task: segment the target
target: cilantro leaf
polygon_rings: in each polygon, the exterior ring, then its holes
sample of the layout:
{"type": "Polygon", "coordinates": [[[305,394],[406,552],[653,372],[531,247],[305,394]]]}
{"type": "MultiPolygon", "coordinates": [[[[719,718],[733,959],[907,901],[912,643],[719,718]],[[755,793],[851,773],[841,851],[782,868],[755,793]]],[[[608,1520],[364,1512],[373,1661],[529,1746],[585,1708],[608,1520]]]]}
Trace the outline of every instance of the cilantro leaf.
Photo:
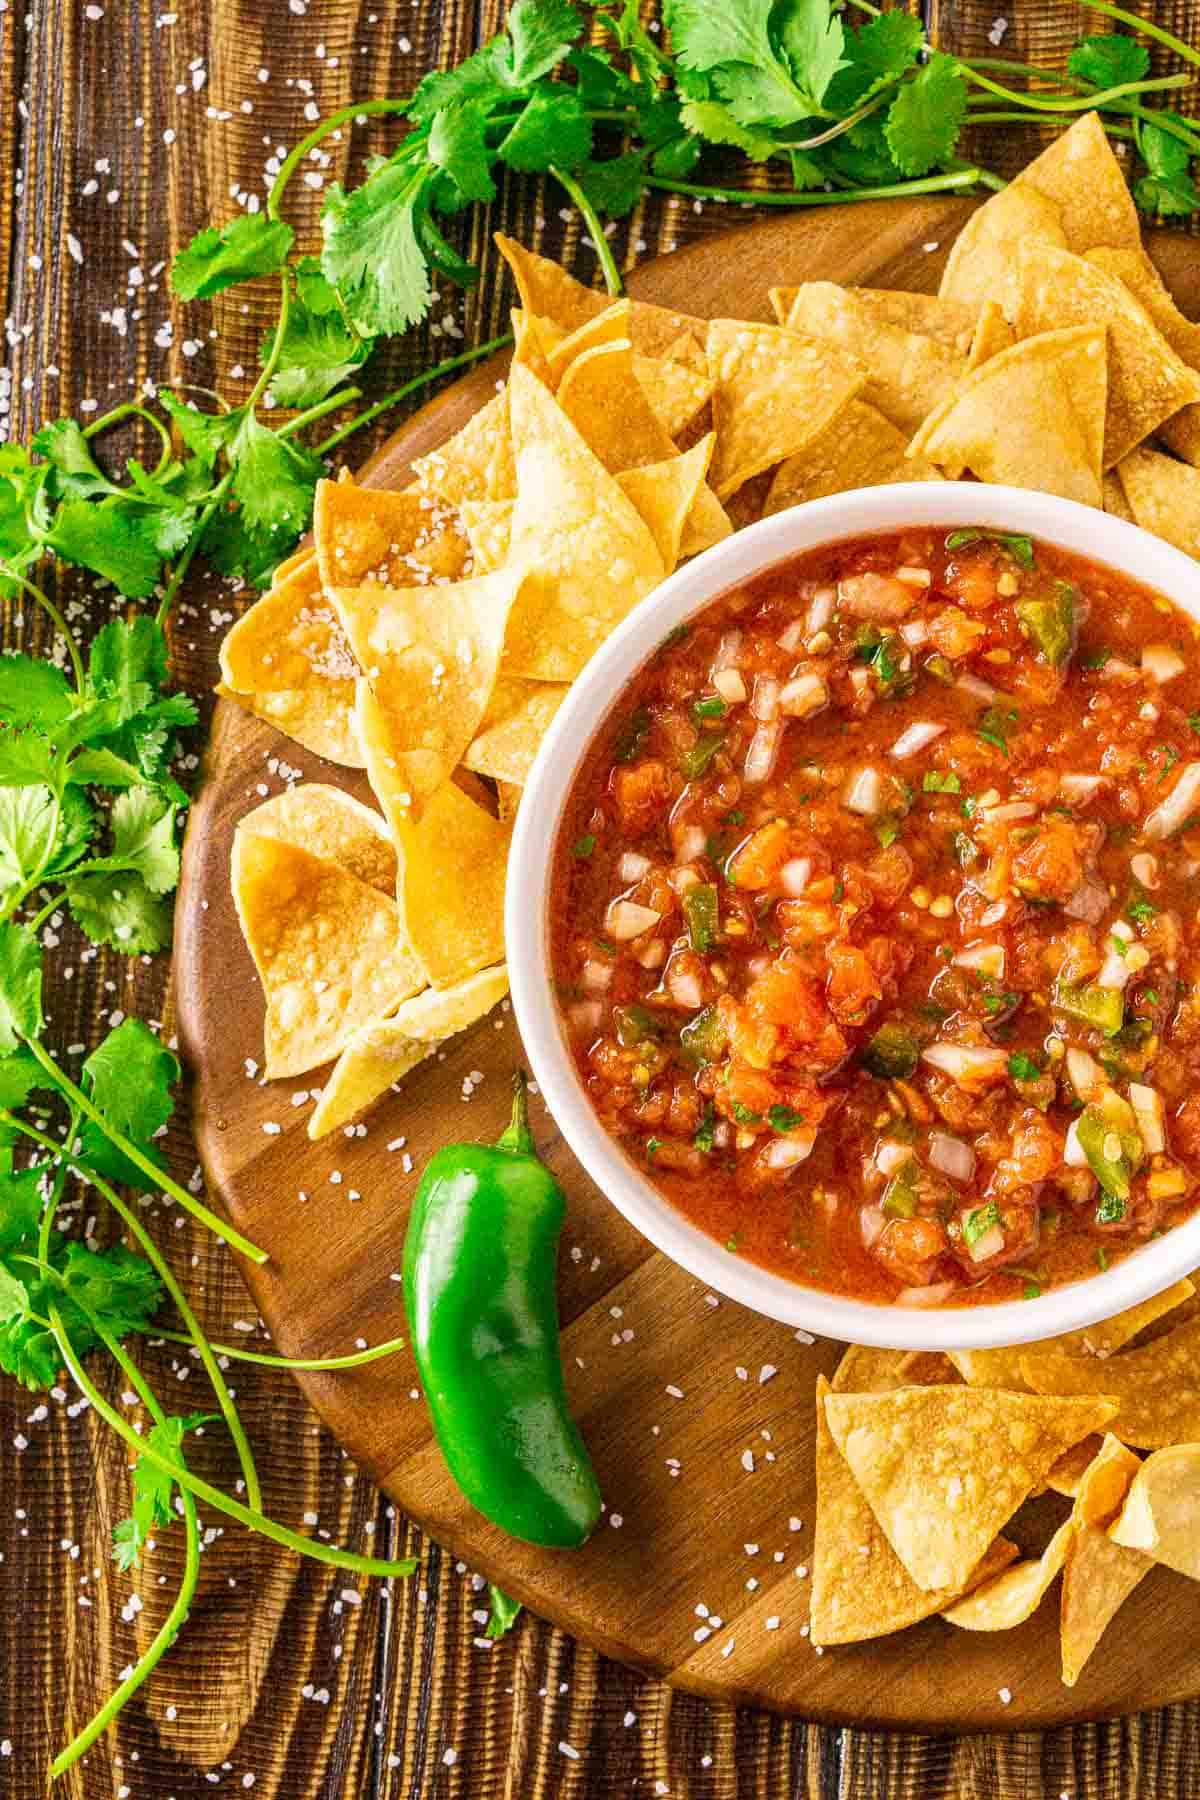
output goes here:
{"type": "Polygon", "coordinates": [[[843,25],[826,0],[791,0],[780,24],[780,38],[797,83],[817,108],[824,100],[832,80],[844,66],[845,35],[843,25]]]}
{"type": "Polygon", "coordinates": [[[1102,89],[1142,80],[1150,70],[1150,58],[1147,48],[1133,38],[1113,33],[1087,36],[1078,43],[1068,57],[1068,72],[1074,79],[1102,89]]]}
{"type": "MultiPolygon", "coordinates": [[[[179,873],[179,853],[174,831],[176,809],[174,803],[141,784],[120,793],[112,807],[113,850],[109,855],[94,860],[90,866],[93,871],[129,872],[139,875],[152,894],[166,894],[176,886],[179,873]]],[[[0,851],[4,843],[0,834],[0,851]]]]}
{"type": "Polygon", "coordinates": [[[43,1026],[42,1001],[42,952],[37,940],[27,928],[10,922],[0,923],[0,1053],[5,1055],[16,1050],[21,1039],[38,1038],[43,1026]]]}
{"type": "Polygon", "coordinates": [[[0,1058],[0,1107],[11,1111],[21,1106],[31,1092],[45,1081],[44,1074],[35,1058],[25,1048],[21,1048],[0,1058]]]}
{"type": "Polygon", "coordinates": [[[645,188],[645,162],[642,153],[631,151],[597,162],[587,162],[576,171],[576,177],[582,189],[598,212],[614,218],[626,216],[641,198],[645,188]]]}
{"type": "Polygon", "coordinates": [[[104,626],[93,641],[89,654],[88,674],[93,691],[98,697],[115,697],[120,703],[121,723],[142,710],[152,697],[152,692],[164,684],[167,674],[167,646],[163,630],[150,615],[140,614],[129,620],[113,619],[104,626]]]}
{"type": "Polygon", "coordinates": [[[244,579],[255,587],[267,588],[274,570],[294,543],[299,534],[249,528],[238,508],[222,507],[210,519],[201,543],[204,555],[217,571],[226,576],[244,579]]]}
{"type": "Polygon", "coordinates": [[[52,491],[59,496],[70,494],[81,499],[120,492],[103,473],[95,462],[83,430],[76,420],[63,418],[42,425],[31,441],[31,448],[48,460],[54,472],[51,481],[52,491]]]}
{"type": "Polygon", "coordinates": [[[242,422],[245,409],[236,409],[220,414],[201,413],[193,404],[179,400],[167,390],[160,390],[157,396],[158,402],[170,415],[187,447],[206,469],[211,470],[222,450],[227,448],[242,422]]]}
{"type": "Polygon", "coordinates": [[[835,75],[825,96],[826,103],[833,111],[844,114],[854,109],[881,87],[905,72],[916,60],[924,40],[921,18],[900,10],[884,11],[844,36],[842,69],[835,75]]]}
{"type": "Polygon", "coordinates": [[[698,99],[686,101],[681,110],[681,119],[689,131],[713,144],[737,147],[754,162],[766,162],[778,148],[775,140],[761,131],[755,131],[741,123],[726,106],[715,100],[698,99]]]}
{"type": "MultiPolygon", "coordinates": [[[[775,47],[770,30],[772,0],[724,0],[717,6],[706,0],[667,0],[662,11],[677,62],[683,70],[709,75],[719,97],[741,123],[752,127],[785,126],[812,116],[820,104],[802,87],[787,58],[775,47]]],[[[825,11],[822,0],[798,0],[801,15],[792,30],[799,43],[806,35],[804,17],[814,5],[825,11]]]]}
{"type": "MultiPolygon", "coordinates": [[[[1189,172],[1190,154],[1188,146],[1169,133],[1154,125],[1143,123],[1138,130],[1138,145],[1149,172],[1135,185],[1134,192],[1137,203],[1143,210],[1164,215],[1185,216],[1200,207],[1200,194],[1189,172]]],[[[1182,124],[1175,113],[1164,113],[1165,117],[1182,124]]]]}
{"type": "MultiPolygon", "coordinates": [[[[11,1167],[11,1150],[0,1151],[0,1253],[13,1249],[36,1231],[42,1212],[42,1183],[46,1173],[43,1167],[34,1165],[15,1172],[11,1167]]],[[[33,1062],[34,1078],[29,1085],[36,1086],[39,1080],[45,1080],[37,1064],[33,1062]]]]}
{"type": "Polygon", "coordinates": [[[284,267],[295,234],[287,224],[260,214],[241,214],[219,230],[210,226],[200,231],[176,257],[170,271],[170,282],[175,295],[184,300],[209,298],[227,288],[257,276],[273,273],[284,267]]]}
{"type": "Polygon", "coordinates": [[[490,1614],[485,1630],[485,1636],[493,1641],[502,1637],[513,1627],[522,1609],[521,1603],[511,1598],[493,1583],[489,1583],[490,1614]]]}
{"type": "Polygon", "coordinates": [[[281,526],[297,535],[307,527],[311,515],[315,485],[324,470],[318,458],[263,426],[252,414],[247,416],[230,451],[234,461],[232,490],[251,529],[277,531],[281,526]]]}
{"type": "Polygon", "coordinates": [[[574,169],[590,156],[592,141],[592,125],[586,112],[574,91],[559,84],[549,92],[537,92],[530,99],[499,147],[499,156],[509,166],[520,171],[537,172],[546,170],[554,163],[568,170],[574,169]]]}
{"type": "Polygon", "coordinates": [[[61,1364],[58,1348],[52,1332],[28,1319],[19,1312],[0,1321],[0,1370],[12,1376],[29,1390],[36,1392],[45,1391],[55,1384],[61,1364]]]}
{"type": "MultiPolygon", "coordinates": [[[[172,908],[168,899],[152,894],[139,875],[102,872],[75,876],[66,884],[66,900],[73,918],[92,942],[111,945],[126,954],[152,953],[164,949],[171,940],[172,908]]],[[[0,1052],[5,1047],[2,991],[0,994],[0,1052]]],[[[3,951],[0,943],[0,981],[3,976],[3,951]]]]}
{"type": "Polygon", "coordinates": [[[0,654],[0,720],[19,730],[32,727],[49,735],[72,711],[73,697],[69,682],[63,671],[47,660],[31,658],[22,654],[0,654]]]}
{"type": "MultiPolygon", "coordinates": [[[[180,1076],[178,1059],[139,1019],[127,1018],[87,1057],[82,1070],[84,1088],[110,1126],[132,1140],[158,1164],[163,1160],[153,1141],[172,1116],[174,1104],[170,1089],[180,1076]]],[[[153,1183],[113,1144],[100,1126],[88,1120],[80,1133],[80,1156],[87,1165],[114,1182],[147,1191],[153,1183]]]]}
{"type": "MultiPolygon", "coordinates": [[[[120,1570],[126,1571],[137,1565],[153,1529],[168,1527],[176,1517],[173,1507],[175,1477],[140,1455],[132,1470],[133,1500],[130,1516],[118,1522],[113,1531],[113,1556],[120,1570]]],[[[218,1415],[194,1413],[186,1416],[172,1415],[153,1425],[145,1438],[148,1444],[178,1465],[186,1466],[182,1451],[183,1435],[213,1420],[218,1415]]]]}
{"type": "Polygon", "coordinates": [[[65,500],[58,508],[45,541],[61,558],[89,569],[113,583],[128,598],[146,598],[152,594],[159,579],[162,557],[147,531],[140,509],[118,498],[99,503],[82,500],[65,500]]]}
{"type": "MultiPolygon", "coordinates": [[[[467,99],[438,110],[432,121],[427,145],[429,160],[444,172],[452,185],[455,207],[474,202],[490,203],[496,192],[490,169],[493,152],[488,147],[486,134],[489,112],[487,105],[479,100],[467,99]]],[[[569,89],[562,89],[563,94],[574,97],[569,89]]]]}
{"type": "Polygon", "coordinates": [[[162,1283],[150,1262],[120,1242],[103,1251],[93,1251],[75,1240],[66,1246],[64,1266],[61,1271],[68,1297],[84,1311],[93,1315],[117,1339],[147,1328],[162,1299],[162,1283]]]}
{"type": "Polygon", "coordinates": [[[427,176],[427,170],[393,162],[382,165],[364,184],[348,193],[340,184],[332,184],[327,193],[322,218],[324,245],[321,261],[323,273],[341,294],[352,322],[362,333],[400,334],[424,316],[432,299],[429,274],[418,235],[416,210],[427,176]]]}
{"type": "Polygon", "coordinates": [[[569,0],[517,0],[507,19],[507,28],[512,47],[508,75],[511,85],[518,87],[531,85],[556,67],[582,32],[582,21],[569,0]]]}
{"type": "Polygon", "coordinates": [[[21,787],[11,786],[0,788],[0,892],[12,893],[28,880],[42,872],[49,862],[58,827],[58,809],[52,789],[40,783],[21,787]]]}
{"type": "Polygon", "coordinates": [[[925,65],[899,91],[888,112],[885,133],[890,152],[899,168],[908,176],[917,177],[944,163],[953,154],[966,112],[968,88],[962,68],[955,58],[935,50],[925,65]]]}
{"type": "Polygon", "coordinates": [[[53,747],[47,738],[34,731],[15,732],[11,730],[0,730],[0,786],[19,786],[31,783],[54,784],[57,778],[57,760],[53,747]]]}

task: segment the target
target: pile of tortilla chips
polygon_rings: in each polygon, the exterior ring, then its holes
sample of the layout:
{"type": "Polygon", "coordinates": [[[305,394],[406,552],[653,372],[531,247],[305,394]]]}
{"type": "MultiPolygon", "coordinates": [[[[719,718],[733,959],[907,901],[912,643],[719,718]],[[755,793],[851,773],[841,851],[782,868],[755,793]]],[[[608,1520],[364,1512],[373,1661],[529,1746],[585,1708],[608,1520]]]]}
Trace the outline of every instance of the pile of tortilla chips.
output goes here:
{"type": "Polygon", "coordinates": [[[827,1646],[876,1638],[937,1614],[966,1631],[1003,1631],[1027,1621],[1061,1574],[1060,1631],[1063,1682],[1073,1687],[1115,1612],[1156,1562],[1200,1580],[1200,1326],[1193,1283],[1184,1279],[1164,1293],[1090,1329],[1019,1349],[939,1354],[849,1348],[830,1383],[817,1384],[817,1500],[810,1633],[814,1645],[827,1646]],[[1070,1510],[1036,1556],[1024,1556],[1004,1531],[1025,1499],[1049,1488],[1071,1500],[1070,1510]]]}
{"type": "Polygon", "coordinates": [[[609,300],[509,239],[498,239],[519,289],[511,377],[451,440],[418,461],[404,492],[361,488],[348,478],[318,486],[312,547],[295,554],[223,642],[221,691],[330,761],[367,772],[395,870],[383,884],[358,868],[364,824],[341,816],[330,792],[243,819],[232,871],[240,915],[267,994],[267,1074],[296,1075],[337,1059],[311,1129],[329,1130],[355,1116],[450,1031],[465,1028],[504,991],[502,905],[511,822],[535,754],[569,685],[620,620],[678,564],[747,522],[813,498],[864,485],[968,476],[1056,492],[1127,516],[1200,555],[1200,328],[1180,316],[1141,247],[1135,210],[1097,115],[1088,114],[970,220],[953,248],[938,296],[811,283],[770,292],[778,323],[696,319],[632,299],[609,300]]]}

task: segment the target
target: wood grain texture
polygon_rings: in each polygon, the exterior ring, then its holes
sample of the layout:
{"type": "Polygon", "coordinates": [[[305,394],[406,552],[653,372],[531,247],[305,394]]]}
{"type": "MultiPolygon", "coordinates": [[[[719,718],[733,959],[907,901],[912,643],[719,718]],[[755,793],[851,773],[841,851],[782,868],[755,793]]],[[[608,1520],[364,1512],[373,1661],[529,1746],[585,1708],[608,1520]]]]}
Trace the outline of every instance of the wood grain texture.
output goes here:
{"type": "MultiPolygon", "coordinates": [[[[1191,1800],[1200,1793],[1200,1705],[1181,1705],[1126,1721],[1044,1734],[965,1739],[825,1730],[753,1709],[710,1703],[633,1674],[529,1615],[500,1647],[477,1650],[479,1596],[467,1571],[397,1516],[332,1441],[289,1381],[254,1370],[239,1377],[239,1393],[278,1514],[299,1524],[307,1511],[343,1541],[421,1555],[419,1576],[390,1590],[367,1582],[355,1607],[338,1579],[299,1568],[232,1531],[206,1550],[202,1597],[165,1667],[61,1791],[76,1800],[149,1799],[252,1791],[276,1800],[627,1798],[664,1792],[694,1800],[951,1800],[1055,1800],[1191,1800]]],[[[172,8],[171,0],[12,0],[0,12],[0,313],[6,320],[13,434],[25,440],[41,419],[126,397],[145,379],[212,384],[234,399],[272,309],[270,292],[174,311],[173,334],[160,264],[202,223],[264,193],[267,158],[301,137],[310,100],[323,111],[349,96],[408,91],[427,68],[449,64],[497,25],[501,0],[197,0],[172,8]]],[[[113,1578],[106,1532],[127,1504],[125,1458],[65,1392],[47,1403],[0,1384],[0,1753],[0,1794],[43,1796],[50,1753],[108,1692],[179,1572],[180,1547],[169,1539],[138,1583],[144,1611],[130,1609],[131,1583],[113,1578]]],[[[589,278],[596,260],[542,183],[507,178],[493,207],[460,222],[459,244],[482,263],[482,282],[466,300],[452,292],[426,325],[387,350],[380,391],[446,352],[446,321],[469,342],[494,334],[510,301],[488,235],[497,226],[543,246],[589,278]]],[[[51,979],[56,1042],[93,1043],[114,1007],[171,1021],[163,971],[102,956],[86,963],[66,930],[51,979]]],[[[165,1212],[156,1219],[205,1323],[217,1335],[256,1319],[231,1261],[205,1236],[165,1212]]],[[[615,235],[622,266],[728,225],[728,213],[673,200],[641,208],[615,235]]],[[[217,582],[198,580],[174,634],[179,674],[199,694],[212,679],[219,613],[239,604],[217,582]]],[[[1080,25],[1075,5],[1038,3],[1010,12],[1006,50],[1062,53],[1080,25]]],[[[936,11],[941,42],[984,46],[996,0],[971,0],[936,11]]],[[[392,138],[375,123],[346,138],[314,176],[331,179],[392,138]]],[[[1037,131],[991,134],[992,164],[1012,170],[1037,147],[1037,131]]],[[[59,594],[98,626],[112,602],[72,577],[59,594]]],[[[1153,13],[1195,42],[1198,0],[1159,0],[1153,13]]],[[[38,621],[7,608],[4,647],[42,645],[38,621]]],[[[177,1174],[189,1178],[196,1158],[184,1116],[167,1145],[177,1174]]],[[[313,248],[320,192],[298,189],[295,217],[313,248]]],[[[165,1390],[186,1368],[156,1350],[148,1367],[165,1390]]],[[[204,1451],[224,1481],[237,1472],[214,1438],[204,1451]]]]}

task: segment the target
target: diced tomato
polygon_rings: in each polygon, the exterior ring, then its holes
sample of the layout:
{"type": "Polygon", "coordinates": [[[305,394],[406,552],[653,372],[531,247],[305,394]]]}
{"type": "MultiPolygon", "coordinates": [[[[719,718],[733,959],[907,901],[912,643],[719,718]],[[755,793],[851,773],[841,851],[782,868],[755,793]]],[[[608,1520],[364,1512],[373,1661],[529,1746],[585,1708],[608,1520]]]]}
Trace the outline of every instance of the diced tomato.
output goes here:
{"type": "Polygon", "coordinates": [[[830,1010],[842,1024],[862,1025],[882,995],[882,988],[877,975],[866,955],[854,945],[835,943],[827,947],[829,970],[827,989],[830,1010]]]}
{"type": "Polygon", "coordinates": [[[905,1285],[922,1286],[929,1284],[934,1277],[938,1260],[948,1249],[946,1229],[939,1221],[922,1217],[891,1220],[873,1246],[872,1253],[896,1279],[905,1285]]]}
{"type": "Polygon", "coordinates": [[[612,792],[622,829],[634,837],[643,837],[650,832],[659,816],[670,804],[673,792],[670,776],[665,765],[658,760],[647,760],[632,765],[616,767],[612,777],[612,792]]]}
{"type": "Polygon", "coordinates": [[[1045,814],[1039,823],[1036,834],[1029,842],[1014,852],[1012,859],[1012,879],[1022,893],[1036,899],[1062,901],[1068,899],[1079,886],[1083,875],[1085,853],[1091,837],[1090,830],[1055,814],[1045,814]]]}

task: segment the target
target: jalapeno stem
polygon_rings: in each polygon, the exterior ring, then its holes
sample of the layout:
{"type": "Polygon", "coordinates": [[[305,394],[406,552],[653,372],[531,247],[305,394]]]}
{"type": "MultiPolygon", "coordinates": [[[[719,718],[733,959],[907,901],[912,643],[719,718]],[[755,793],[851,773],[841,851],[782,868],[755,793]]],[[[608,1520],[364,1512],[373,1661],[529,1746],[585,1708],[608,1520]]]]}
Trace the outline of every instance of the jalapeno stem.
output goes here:
{"type": "Polygon", "coordinates": [[[513,1092],[512,1111],[508,1127],[497,1141],[497,1147],[517,1153],[536,1156],[536,1150],[529,1123],[528,1106],[528,1078],[524,1068],[519,1068],[514,1073],[512,1082],[513,1092]]]}

